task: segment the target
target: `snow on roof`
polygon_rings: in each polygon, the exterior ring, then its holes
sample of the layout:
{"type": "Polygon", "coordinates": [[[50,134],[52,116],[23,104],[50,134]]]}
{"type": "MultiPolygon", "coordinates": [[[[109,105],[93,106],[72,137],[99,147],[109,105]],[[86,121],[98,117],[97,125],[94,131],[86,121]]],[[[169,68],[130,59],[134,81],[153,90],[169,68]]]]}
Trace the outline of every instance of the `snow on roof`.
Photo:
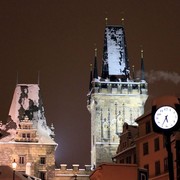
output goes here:
{"type": "Polygon", "coordinates": [[[126,75],[126,69],[129,69],[125,66],[127,66],[126,57],[127,56],[126,51],[125,36],[124,32],[123,27],[113,26],[107,26],[105,30],[105,42],[108,43],[104,46],[107,46],[107,52],[103,52],[106,53],[107,53],[107,59],[109,71],[109,75],[126,75]]]}
{"type": "Polygon", "coordinates": [[[36,127],[39,138],[39,143],[51,143],[56,144],[51,138],[50,136],[53,132],[51,130],[47,125],[45,115],[44,108],[41,97],[40,96],[40,89],[38,84],[17,84],[14,93],[11,105],[10,107],[8,120],[5,126],[0,127],[0,129],[8,134],[0,139],[1,142],[8,141],[13,141],[14,137],[16,133],[16,129],[19,127],[19,123],[27,116],[33,123],[34,129],[36,127]]]}

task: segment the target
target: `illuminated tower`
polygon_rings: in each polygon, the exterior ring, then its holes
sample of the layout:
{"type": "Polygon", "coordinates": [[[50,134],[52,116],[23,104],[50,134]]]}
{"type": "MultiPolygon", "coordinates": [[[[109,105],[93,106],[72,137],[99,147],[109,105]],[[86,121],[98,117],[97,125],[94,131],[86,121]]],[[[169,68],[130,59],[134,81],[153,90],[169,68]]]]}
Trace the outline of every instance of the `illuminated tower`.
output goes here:
{"type": "Polygon", "coordinates": [[[14,93],[12,101],[9,112],[7,123],[5,124],[0,123],[0,150],[1,154],[0,159],[0,165],[4,165],[11,166],[12,160],[16,161],[18,165],[16,171],[25,172],[29,175],[35,176],[41,179],[45,179],[52,180],[54,176],[55,156],[55,152],[57,144],[54,140],[54,129],[53,124],[50,128],[47,124],[45,115],[45,111],[40,94],[40,89],[38,84],[17,84],[14,93]]]}
{"type": "Polygon", "coordinates": [[[103,57],[102,68],[102,72],[101,77],[98,76],[97,65],[97,53],[95,53],[94,68],[91,73],[90,82],[90,86],[88,96],[88,102],[87,107],[91,115],[91,163],[93,166],[105,162],[112,162],[112,156],[116,154],[116,152],[119,142],[119,136],[122,131],[123,124],[126,122],[131,125],[136,125],[135,119],[144,113],[144,105],[148,97],[147,84],[144,77],[143,52],[141,52],[141,77],[135,80],[134,75],[131,79],[130,73],[125,36],[124,28],[121,26],[111,26],[107,25],[105,28],[104,44],[103,57]]]}

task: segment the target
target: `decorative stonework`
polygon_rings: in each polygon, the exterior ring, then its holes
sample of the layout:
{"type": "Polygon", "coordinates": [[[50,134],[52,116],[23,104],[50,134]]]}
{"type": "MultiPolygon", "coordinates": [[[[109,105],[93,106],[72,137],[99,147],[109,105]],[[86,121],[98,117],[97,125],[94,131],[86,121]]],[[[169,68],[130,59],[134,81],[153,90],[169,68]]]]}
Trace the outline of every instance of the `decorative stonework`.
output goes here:
{"type": "Polygon", "coordinates": [[[38,142],[37,129],[35,128],[33,128],[33,122],[29,120],[30,119],[26,116],[19,124],[19,128],[16,129],[15,141],[18,142],[38,142]]]}
{"type": "MultiPolygon", "coordinates": [[[[137,125],[135,119],[140,116],[144,113],[144,106],[146,101],[148,97],[148,92],[147,83],[143,77],[136,79],[131,77],[127,53],[127,48],[126,44],[124,28],[121,26],[112,26],[108,25],[105,29],[104,47],[102,67],[102,72],[101,77],[98,77],[97,70],[97,57],[95,56],[93,75],[93,77],[91,72],[90,82],[90,86],[88,96],[87,107],[91,115],[91,162],[92,166],[98,165],[104,162],[112,162],[112,157],[116,154],[117,148],[119,144],[119,137],[122,132],[123,126],[125,122],[131,125],[137,125]]],[[[143,74],[145,69],[141,68],[143,74]]]]}

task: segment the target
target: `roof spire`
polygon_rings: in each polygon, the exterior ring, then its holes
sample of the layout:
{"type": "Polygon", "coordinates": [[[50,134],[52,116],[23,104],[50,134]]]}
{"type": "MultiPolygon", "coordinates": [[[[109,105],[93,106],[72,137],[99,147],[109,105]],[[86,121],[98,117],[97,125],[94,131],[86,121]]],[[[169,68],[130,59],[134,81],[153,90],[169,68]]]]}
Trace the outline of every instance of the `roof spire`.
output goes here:
{"type": "Polygon", "coordinates": [[[91,91],[92,87],[92,64],[90,64],[90,78],[89,87],[89,91],[91,91]]]}
{"type": "Polygon", "coordinates": [[[125,20],[123,16],[121,19],[121,23],[123,27],[124,26],[124,22],[125,20]]]}
{"type": "Polygon", "coordinates": [[[19,79],[19,75],[17,70],[16,79],[16,86],[19,82],[18,81],[19,79]]]}
{"type": "Polygon", "coordinates": [[[141,47],[141,80],[145,80],[145,76],[144,65],[144,52],[142,46],[141,47]]]}
{"type": "Polygon", "coordinates": [[[40,85],[40,71],[38,71],[38,85],[40,85]]]}
{"type": "Polygon", "coordinates": [[[98,79],[98,73],[97,60],[97,48],[95,48],[95,53],[94,66],[93,74],[93,78],[98,79]]]}
{"type": "Polygon", "coordinates": [[[97,57],[97,48],[95,48],[95,57],[97,57]]]}
{"type": "Polygon", "coordinates": [[[106,16],[105,20],[105,24],[107,27],[108,23],[108,18],[106,16]]]}
{"type": "Polygon", "coordinates": [[[132,75],[133,81],[135,78],[135,67],[136,66],[132,65],[132,75]]]}
{"type": "Polygon", "coordinates": [[[121,15],[122,13],[121,23],[123,27],[124,25],[124,20],[125,22],[124,13],[122,10],[121,15]]]}

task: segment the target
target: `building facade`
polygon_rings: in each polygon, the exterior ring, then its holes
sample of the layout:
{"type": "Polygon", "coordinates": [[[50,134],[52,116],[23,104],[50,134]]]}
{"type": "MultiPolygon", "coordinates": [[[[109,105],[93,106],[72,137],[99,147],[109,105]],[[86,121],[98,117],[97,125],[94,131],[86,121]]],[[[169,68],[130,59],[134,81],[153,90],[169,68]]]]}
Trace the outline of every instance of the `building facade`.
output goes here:
{"type": "Polygon", "coordinates": [[[91,115],[91,162],[92,166],[98,165],[104,162],[111,162],[113,157],[116,153],[117,148],[119,144],[119,136],[121,132],[122,134],[123,124],[126,122],[131,125],[136,125],[135,119],[144,113],[144,105],[148,97],[147,86],[144,75],[143,53],[142,51],[141,58],[141,77],[138,79],[134,77],[134,75],[131,76],[127,52],[127,47],[125,37],[125,32],[123,26],[105,26],[104,46],[102,68],[101,76],[98,74],[97,61],[97,54],[95,54],[94,67],[90,77],[90,86],[88,96],[88,100],[87,107],[91,115]]]}
{"type": "MultiPolygon", "coordinates": [[[[168,155],[166,147],[166,138],[162,134],[158,134],[153,131],[152,124],[152,117],[151,112],[147,112],[136,120],[138,124],[137,131],[135,132],[130,125],[124,124],[128,128],[123,128],[123,132],[120,137],[120,144],[116,156],[113,157],[114,162],[118,164],[136,164],[138,168],[144,170],[144,172],[147,172],[147,175],[150,180],[167,180],[169,177],[168,159],[168,155]],[[129,131],[131,134],[136,133],[130,138],[128,137],[129,131]]],[[[174,179],[180,179],[180,131],[175,131],[171,137],[171,148],[173,156],[173,161],[174,179]]]]}
{"type": "Polygon", "coordinates": [[[41,178],[43,180],[47,179],[49,180],[54,178],[55,172],[55,152],[57,144],[54,140],[54,128],[52,124],[51,129],[48,125],[47,127],[44,109],[42,101],[40,97],[40,89],[38,84],[17,84],[14,94],[9,112],[8,120],[6,124],[0,124],[0,162],[0,166],[5,165],[10,166],[14,160],[17,164],[16,170],[23,173],[41,178]]]}
{"type": "MultiPolygon", "coordinates": [[[[153,132],[152,125],[152,119],[151,112],[145,114],[137,119],[136,121],[138,124],[138,136],[136,139],[136,151],[137,161],[138,167],[144,168],[148,170],[149,178],[150,179],[165,180],[169,178],[168,165],[168,155],[166,147],[166,139],[164,135],[153,132]]],[[[178,131],[171,136],[171,148],[173,156],[174,179],[178,179],[180,178],[179,173],[179,168],[180,158],[179,153],[180,149],[179,148],[180,132],[178,131]]]]}
{"type": "Polygon", "coordinates": [[[136,155],[136,146],[135,141],[138,135],[138,128],[137,126],[129,125],[126,123],[124,123],[123,127],[123,131],[120,136],[120,142],[117,150],[117,154],[112,158],[115,163],[130,164],[134,164],[138,163],[135,161],[137,160],[136,155]]]}

